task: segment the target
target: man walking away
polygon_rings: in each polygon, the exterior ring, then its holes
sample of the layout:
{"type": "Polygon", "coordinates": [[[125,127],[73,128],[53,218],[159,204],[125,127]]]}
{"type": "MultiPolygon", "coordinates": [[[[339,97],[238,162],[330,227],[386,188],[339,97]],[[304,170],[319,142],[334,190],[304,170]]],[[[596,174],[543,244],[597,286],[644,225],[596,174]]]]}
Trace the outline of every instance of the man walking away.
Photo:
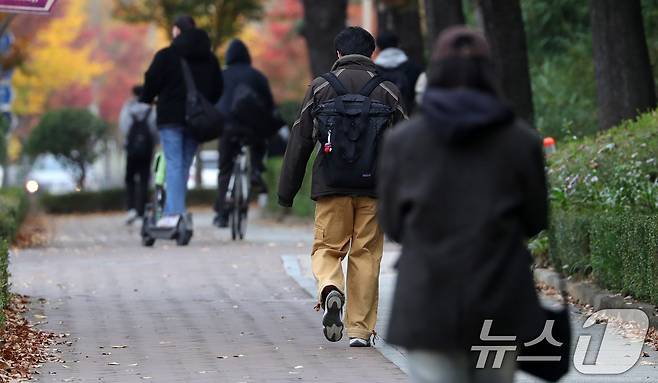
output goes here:
{"type": "Polygon", "coordinates": [[[178,220],[173,217],[186,217],[186,202],[187,182],[191,165],[199,143],[191,136],[186,128],[186,101],[187,91],[182,68],[183,60],[188,65],[197,89],[209,102],[215,103],[220,99],[223,83],[221,71],[218,60],[211,50],[210,40],[206,32],[196,28],[194,20],[188,16],[181,16],[176,19],[172,32],[174,39],[171,45],[157,52],[145,75],[144,92],[140,101],[151,104],[157,97],[157,122],[166,162],[166,186],[167,196],[164,209],[165,218],[161,221],[167,224],[177,224],[178,220]]]}
{"type": "Polygon", "coordinates": [[[123,104],[119,118],[119,129],[124,138],[124,146],[126,153],[126,170],[125,179],[128,216],[126,223],[130,225],[137,219],[143,216],[148,193],[153,152],[157,138],[156,114],[151,106],[138,101],[144,88],[138,85],[132,88],[133,96],[123,104]]]}
{"type": "Polygon", "coordinates": [[[225,206],[225,201],[235,157],[241,149],[241,139],[250,144],[253,174],[252,182],[262,192],[266,193],[266,187],[261,175],[265,168],[263,162],[267,147],[267,139],[277,131],[271,128],[274,104],[269,82],[265,76],[251,65],[251,58],[247,47],[240,39],[234,39],[230,44],[225,57],[227,67],[223,72],[224,82],[224,91],[219,103],[219,109],[225,117],[225,129],[223,137],[219,141],[219,170],[218,194],[215,204],[216,215],[213,222],[217,226],[221,228],[228,227],[229,207],[225,206]]]}
{"type": "MultiPolygon", "coordinates": [[[[476,368],[478,353],[471,351],[473,346],[490,346],[492,342],[481,337],[483,333],[510,337],[521,343],[533,340],[543,331],[547,319],[539,303],[530,269],[531,259],[525,241],[547,227],[547,189],[544,169],[542,141],[536,131],[517,119],[509,105],[500,97],[489,47],[482,34],[458,25],[442,32],[434,49],[421,113],[411,120],[392,130],[384,140],[379,182],[381,223],[388,236],[402,245],[394,303],[389,325],[388,342],[408,349],[411,381],[415,383],[505,383],[513,381],[516,356],[514,352],[501,353],[496,357],[506,355],[502,365],[490,362],[483,368],[476,368]],[[485,321],[492,321],[490,331],[485,333],[485,321]]],[[[494,342],[495,346],[516,348],[516,344],[494,342]]]]}
{"type": "Polygon", "coordinates": [[[375,182],[375,167],[379,138],[390,125],[406,118],[397,86],[376,75],[377,70],[371,58],[375,48],[374,38],[364,28],[350,27],[336,35],[335,43],[338,59],[330,72],[314,80],[307,91],[298,120],[294,123],[284,160],[278,193],[281,206],[290,207],[302,183],[307,163],[317,142],[321,145],[313,169],[311,198],[316,201],[314,241],[312,252],[312,269],[318,284],[319,307],[324,308],[323,324],[325,337],[332,342],[340,341],[343,334],[342,312],[347,292],[345,320],[351,347],[369,347],[374,333],[377,316],[379,273],[383,249],[383,234],[377,222],[375,182]],[[347,290],[341,265],[348,252],[347,290]]]}
{"type": "Polygon", "coordinates": [[[405,110],[410,114],[413,110],[415,106],[415,86],[418,78],[423,71],[423,68],[408,57],[404,51],[399,48],[399,42],[398,37],[394,33],[385,31],[380,34],[377,39],[377,46],[381,51],[375,60],[379,73],[382,76],[387,80],[392,82],[397,86],[401,93],[404,101],[405,110]]]}

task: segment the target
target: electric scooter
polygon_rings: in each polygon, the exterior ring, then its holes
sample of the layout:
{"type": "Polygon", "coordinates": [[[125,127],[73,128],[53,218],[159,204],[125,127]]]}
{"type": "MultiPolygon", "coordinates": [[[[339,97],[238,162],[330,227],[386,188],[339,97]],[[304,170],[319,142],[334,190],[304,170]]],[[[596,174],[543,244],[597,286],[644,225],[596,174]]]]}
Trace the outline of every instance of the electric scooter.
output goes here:
{"type": "Polygon", "coordinates": [[[165,180],[166,176],[164,152],[160,151],[155,154],[153,169],[155,189],[154,196],[154,200],[146,205],[141,232],[142,246],[150,247],[154,245],[157,239],[176,240],[177,245],[182,246],[188,245],[193,235],[193,226],[191,214],[187,214],[174,216],[164,216],[163,212],[166,197],[165,180]]]}

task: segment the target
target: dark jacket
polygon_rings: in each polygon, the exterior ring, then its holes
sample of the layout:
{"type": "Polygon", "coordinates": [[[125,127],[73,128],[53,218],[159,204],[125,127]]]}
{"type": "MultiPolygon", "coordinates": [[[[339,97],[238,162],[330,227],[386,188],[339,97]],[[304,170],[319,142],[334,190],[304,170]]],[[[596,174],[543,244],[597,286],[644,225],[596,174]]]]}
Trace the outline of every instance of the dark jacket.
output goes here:
{"type": "Polygon", "coordinates": [[[485,318],[494,320],[491,335],[516,335],[521,340],[534,340],[543,330],[545,317],[538,301],[530,269],[531,258],[524,241],[547,227],[547,193],[541,140],[535,131],[515,119],[510,108],[491,95],[469,90],[446,90],[430,89],[425,96],[421,114],[391,131],[385,138],[379,176],[379,216],[382,227],[389,236],[403,245],[398,265],[398,277],[387,341],[411,349],[429,349],[433,350],[468,349],[473,345],[485,345],[478,338],[485,318]]]}
{"type": "MultiPolygon", "coordinates": [[[[307,163],[317,141],[314,134],[313,108],[323,102],[334,98],[338,95],[324,78],[318,77],[311,83],[302,104],[299,118],[293,125],[283,164],[278,191],[279,203],[284,206],[292,206],[293,200],[300,188],[304,177],[307,163]]],[[[377,68],[370,58],[359,55],[348,55],[341,58],[334,64],[332,71],[339,79],[348,91],[357,93],[376,74],[377,68]]],[[[322,174],[322,161],[316,160],[313,167],[311,198],[315,200],[323,196],[340,195],[351,195],[376,197],[376,190],[352,189],[337,189],[327,186],[322,174]]],[[[382,83],[371,93],[371,98],[389,105],[395,112],[393,119],[394,124],[406,118],[405,112],[402,106],[400,93],[395,85],[387,81],[382,83]]]]}
{"type": "Polygon", "coordinates": [[[408,114],[411,114],[415,106],[415,86],[419,76],[423,72],[423,68],[412,60],[399,48],[388,48],[381,51],[375,62],[377,66],[380,75],[396,84],[400,90],[404,103],[405,108],[408,114]]]}
{"type": "Polygon", "coordinates": [[[144,89],[140,102],[151,104],[157,96],[157,120],[158,126],[165,124],[185,124],[185,113],[186,89],[181,66],[181,56],[187,60],[192,72],[197,89],[212,103],[216,103],[222,94],[223,82],[221,71],[217,58],[211,51],[211,45],[207,33],[198,29],[183,31],[169,46],[157,52],[150,66],[145,74],[144,89]]]}
{"type": "Polygon", "coordinates": [[[225,57],[225,61],[227,66],[223,73],[224,81],[224,92],[219,102],[219,109],[226,118],[228,125],[235,125],[230,112],[234,96],[234,91],[239,84],[247,84],[259,97],[265,105],[266,109],[271,111],[274,105],[272,94],[267,78],[259,71],[251,66],[251,58],[248,49],[242,41],[235,39],[230,44],[225,57]]]}

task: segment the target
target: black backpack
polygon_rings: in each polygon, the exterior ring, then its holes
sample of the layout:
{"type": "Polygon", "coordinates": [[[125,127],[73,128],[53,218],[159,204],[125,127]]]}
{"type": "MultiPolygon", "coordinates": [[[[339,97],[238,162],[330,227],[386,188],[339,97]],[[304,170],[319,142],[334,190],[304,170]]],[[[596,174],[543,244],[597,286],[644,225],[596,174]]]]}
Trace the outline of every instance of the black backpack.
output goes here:
{"type": "Polygon", "coordinates": [[[327,186],[335,188],[360,189],[368,190],[374,188],[376,184],[376,169],[379,143],[383,133],[392,123],[393,110],[390,106],[378,101],[370,99],[370,94],[385,80],[380,76],[376,76],[369,80],[358,93],[350,93],[333,73],[321,75],[331,86],[337,94],[335,98],[319,104],[312,113],[314,119],[317,137],[321,144],[319,159],[327,186]]]}
{"type": "Polygon", "coordinates": [[[190,68],[186,60],[181,57],[181,62],[182,70],[187,92],[186,95],[186,127],[194,139],[201,143],[213,140],[219,138],[223,131],[223,119],[221,113],[207,99],[202,93],[197,90],[190,68]]]}
{"type": "Polygon", "coordinates": [[[126,143],[126,150],[128,157],[135,159],[146,159],[151,157],[154,146],[153,136],[149,127],[149,119],[152,109],[149,107],[143,118],[138,118],[134,114],[131,115],[132,123],[128,132],[126,143]]]}
{"type": "Polygon", "coordinates": [[[264,118],[269,116],[270,111],[268,111],[265,103],[256,91],[252,87],[245,83],[241,83],[234,89],[230,112],[233,117],[252,132],[257,132],[264,129],[268,122],[264,118]]]}

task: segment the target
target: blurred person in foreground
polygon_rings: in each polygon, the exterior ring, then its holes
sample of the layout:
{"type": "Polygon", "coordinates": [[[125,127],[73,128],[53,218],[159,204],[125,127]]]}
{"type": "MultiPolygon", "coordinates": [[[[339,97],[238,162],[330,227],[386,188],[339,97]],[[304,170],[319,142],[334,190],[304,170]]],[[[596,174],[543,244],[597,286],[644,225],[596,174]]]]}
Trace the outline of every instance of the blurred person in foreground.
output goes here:
{"type": "MultiPolygon", "coordinates": [[[[186,202],[187,182],[191,165],[199,143],[186,131],[186,101],[187,91],[182,68],[182,59],[189,65],[197,89],[213,104],[219,100],[222,93],[223,81],[218,60],[211,50],[211,43],[207,33],[197,28],[193,18],[189,16],[179,16],[176,20],[172,31],[173,41],[171,45],[157,52],[145,75],[144,90],[140,101],[150,104],[157,99],[157,122],[166,163],[166,186],[167,196],[164,209],[165,218],[184,215],[186,211],[186,202]]],[[[162,220],[175,224],[177,220],[162,220]]]]}
{"type": "Polygon", "coordinates": [[[376,67],[371,58],[375,48],[375,41],[370,33],[360,27],[348,27],[335,37],[335,48],[338,58],[330,72],[313,80],[303,101],[299,119],[294,123],[281,172],[278,195],[281,206],[290,207],[302,183],[307,163],[318,141],[321,145],[313,168],[311,198],[316,201],[314,239],[311,259],[313,273],[318,282],[318,308],[324,309],[323,324],[325,338],[336,343],[342,338],[344,325],[342,315],[347,293],[345,320],[351,347],[371,347],[377,319],[380,265],[383,253],[384,236],[377,220],[375,169],[381,134],[393,124],[406,118],[398,89],[391,83],[376,75],[376,67]],[[347,255],[348,259],[347,284],[343,274],[342,261],[347,255]]]}
{"type": "Polygon", "coordinates": [[[516,336],[519,342],[535,339],[544,327],[546,317],[539,303],[530,269],[532,261],[525,241],[547,227],[547,193],[541,140],[536,131],[517,119],[512,110],[499,96],[488,44],[481,33],[459,26],[443,31],[433,51],[428,76],[428,86],[419,115],[391,131],[384,140],[379,182],[381,224],[388,235],[402,245],[397,282],[387,341],[408,349],[412,381],[416,383],[512,382],[516,366],[514,353],[508,352],[501,369],[476,369],[477,354],[470,347],[483,344],[480,335],[485,320],[494,320],[489,335],[516,336]]]}
{"type": "Polygon", "coordinates": [[[140,84],[132,88],[133,96],[123,104],[119,118],[119,129],[124,138],[124,146],[126,153],[126,170],[125,179],[128,216],[126,223],[130,225],[137,219],[143,216],[148,193],[153,153],[157,138],[156,113],[150,105],[138,101],[144,89],[140,84]]]}
{"type": "Polygon", "coordinates": [[[270,117],[273,115],[274,103],[269,83],[265,76],[251,65],[251,57],[247,47],[240,39],[233,39],[229,45],[225,57],[227,67],[223,70],[224,90],[218,106],[226,120],[224,134],[219,141],[219,164],[218,195],[214,207],[216,215],[213,221],[214,225],[221,228],[228,227],[229,207],[225,206],[226,195],[236,155],[241,151],[241,140],[245,140],[251,148],[252,170],[252,182],[260,192],[266,192],[266,187],[261,175],[266,168],[263,162],[267,148],[267,140],[281,127],[271,128],[274,123],[270,117]]]}

